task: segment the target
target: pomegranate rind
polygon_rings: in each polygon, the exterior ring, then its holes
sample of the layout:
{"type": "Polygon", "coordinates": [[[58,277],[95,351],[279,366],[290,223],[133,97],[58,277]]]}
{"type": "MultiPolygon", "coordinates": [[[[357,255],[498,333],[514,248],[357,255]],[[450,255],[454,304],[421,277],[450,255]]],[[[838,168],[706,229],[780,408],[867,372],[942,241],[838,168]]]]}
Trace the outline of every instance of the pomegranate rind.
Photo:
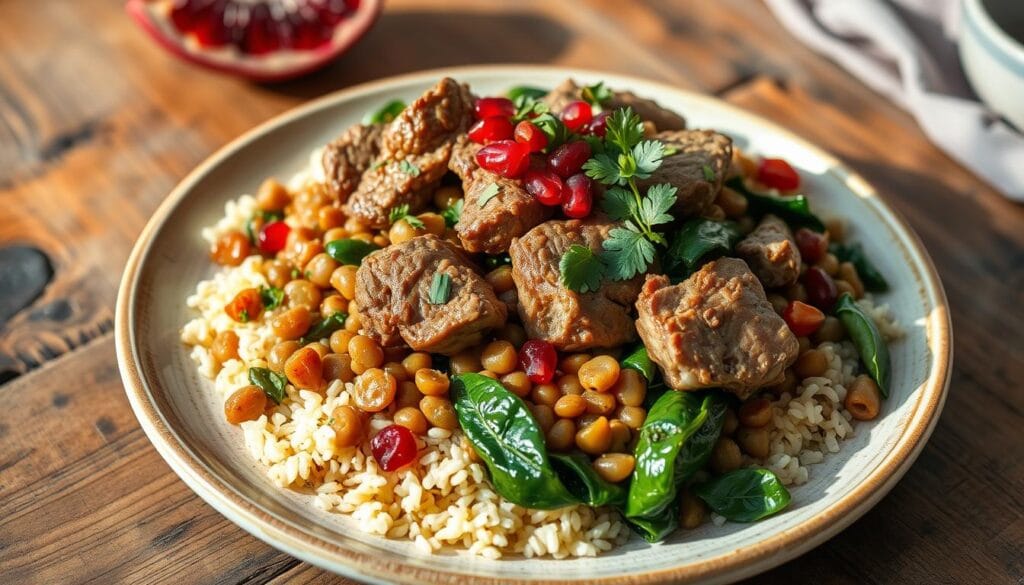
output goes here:
{"type": "Polygon", "coordinates": [[[192,46],[177,30],[170,21],[169,16],[161,13],[160,5],[146,0],[127,0],[125,7],[127,12],[140,26],[148,34],[164,48],[182,59],[209,69],[240,76],[254,81],[265,82],[282,81],[298,77],[322,68],[345,52],[360,40],[377,20],[382,9],[382,0],[362,0],[353,14],[339,23],[334,31],[332,40],[324,46],[313,49],[296,50],[284,49],[260,55],[246,55],[232,47],[208,47],[192,46]]]}

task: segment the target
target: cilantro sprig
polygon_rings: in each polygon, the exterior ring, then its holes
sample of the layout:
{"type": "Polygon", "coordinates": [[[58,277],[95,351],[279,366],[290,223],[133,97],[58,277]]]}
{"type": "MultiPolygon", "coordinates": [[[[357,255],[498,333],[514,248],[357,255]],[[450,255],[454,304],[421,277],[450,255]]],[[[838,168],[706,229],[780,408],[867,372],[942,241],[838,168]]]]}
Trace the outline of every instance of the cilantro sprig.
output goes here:
{"type": "Polygon", "coordinates": [[[392,224],[404,219],[413,229],[421,229],[425,227],[423,221],[414,215],[409,214],[409,204],[405,203],[396,206],[391,209],[389,213],[389,222],[392,224]]]}

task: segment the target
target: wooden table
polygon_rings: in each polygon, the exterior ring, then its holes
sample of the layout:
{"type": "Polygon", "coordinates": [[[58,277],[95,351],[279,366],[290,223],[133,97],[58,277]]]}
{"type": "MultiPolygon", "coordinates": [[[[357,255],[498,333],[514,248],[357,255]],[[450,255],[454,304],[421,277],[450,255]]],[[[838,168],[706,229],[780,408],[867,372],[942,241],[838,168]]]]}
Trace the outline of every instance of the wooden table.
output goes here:
{"type": "Polygon", "coordinates": [[[1024,572],[1024,288],[1024,209],[1008,202],[929,143],[909,116],[788,36],[759,2],[741,0],[695,1],[537,0],[497,3],[462,0],[393,0],[366,39],[328,69],[301,80],[277,85],[256,85],[194,68],[168,56],[131,24],[116,1],[87,0],[65,3],[8,0],[0,9],[0,248],[23,244],[42,250],[53,269],[46,291],[0,326],[0,395],[6,402],[0,413],[0,583],[173,581],[193,583],[346,582],[268,547],[227,521],[188,490],[153,450],[129,409],[116,368],[110,329],[118,279],[131,245],[150,213],[177,181],[212,151],[262,120],[311,98],[351,84],[403,72],[450,65],[515,61],[581,66],[642,75],[706,92],[779,122],[836,154],[865,176],[908,219],[934,257],[949,296],[955,327],[956,364],[945,414],[915,467],[875,509],[830,542],[760,578],[758,582],[793,583],[811,576],[827,583],[1020,583],[1024,572]]]}

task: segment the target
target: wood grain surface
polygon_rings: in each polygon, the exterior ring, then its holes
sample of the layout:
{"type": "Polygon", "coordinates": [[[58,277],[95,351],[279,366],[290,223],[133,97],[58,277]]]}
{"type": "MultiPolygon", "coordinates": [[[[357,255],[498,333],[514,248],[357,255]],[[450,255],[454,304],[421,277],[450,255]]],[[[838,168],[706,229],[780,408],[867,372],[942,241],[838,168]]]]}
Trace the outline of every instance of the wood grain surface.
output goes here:
{"type": "Polygon", "coordinates": [[[524,62],[572,65],[646,76],[714,94],[782,124],[834,153],[863,175],[905,216],[929,249],[947,289],[955,328],[955,371],[944,415],[915,467],[875,509],[827,544],[761,577],[756,582],[889,583],[1021,583],[1024,565],[1024,332],[1024,208],[1008,202],[931,145],[909,116],[785,34],[762,5],[754,0],[680,1],[544,0],[481,3],[471,0],[393,0],[365,40],[331,66],[302,80],[260,86],[194,68],[167,55],[131,24],[117,1],[85,0],[69,3],[9,0],[0,4],[0,210],[0,248],[22,244],[43,251],[54,271],[43,293],[0,326],[0,382],[6,408],[0,410],[0,583],[157,582],[210,583],[350,583],[266,546],[229,522],[191,493],[153,450],[135,420],[120,385],[109,331],[121,268],[147,217],[173,185],[210,152],[257,123],[310,98],[363,81],[427,68],[474,63],[524,62]]]}

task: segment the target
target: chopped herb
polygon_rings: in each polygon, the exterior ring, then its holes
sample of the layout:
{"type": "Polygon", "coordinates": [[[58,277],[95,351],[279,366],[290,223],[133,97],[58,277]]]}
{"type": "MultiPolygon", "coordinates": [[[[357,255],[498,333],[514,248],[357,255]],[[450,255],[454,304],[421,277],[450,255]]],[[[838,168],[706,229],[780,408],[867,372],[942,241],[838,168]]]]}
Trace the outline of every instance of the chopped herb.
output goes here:
{"type": "Polygon", "coordinates": [[[300,274],[300,271],[296,268],[292,268],[290,272],[290,276],[292,280],[294,280],[298,278],[300,274]]]}
{"type": "Polygon", "coordinates": [[[713,170],[710,166],[706,165],[702,165],[702,169],[704,177],[705,177],[706,181],[710,182],[714,182],[716,180],[716,176],[713,170]]]}
{"type": "Polygon", "coordinates": [[[663,151],[663,155],[666,157],[671,156],[678,153],[679,149],[673,146],[665,145],[663,151]]]}
{"type": "Polygon", "coordinates": [[[550,151],[564,143],[568,138],[570,133],[560,119],[548,112],[544,112],[529,121],[538,127],[545,134],[548,140],[547,150],[550,151]]]}
{"type": "Polygon", "coordinates": [[[269,369],[260,367],[251,367],[248,372],[248,376],[250,383],[259,387],[269,397],[279,403],[284,400],[286,393],[287,379],[282,375],[269,369]]]}
{"type": "Polygon", "coordinates": [[[375,171],[385,165],[386,161],[382,159],[375,162],[369,167],[369,170],[374,171],[375,171]]]}
{"type": "Polygon", "coordinates": [[[493,198],[498,195],[500,190],[497,184],[492,182],[480,193],[477,199],[477,203],[478,207],[482,208],[493,198]]]}
{"type": "Polygon", "coordinates": [[[600,107],[614,96],[610,88],[606,87],[603,81],[596,84],[584,87],[581,92],[582,98],[593,106],[600,107]]]}
{"type": "Polygon", "coordinates": [[[252,244],[257,244],[258,232],[255,223],[260,220],[262,226],[273,221],[278,221],[283,220],[283,214],[279,211],[271,211],[257,210],[250,219],[246,222],[245,229],[247,236],[252,244]]]}
{"type": "Polygon", "coordinates": [[[307,280],[311,279],[312,274],[310,270],[306,270],[304,273],[304,277],[305,276],[307,280]]]}
{"type": "Polygon", "coordinates": [[[458,199],[454,204],[441,212],[441,214],[445,221],[447,227],[453,227],[457,224],[461,217],[461,215],[464,205],[464,199],[458,199]]]}
{"type": "Polygon", "coordinates": [[[447,303],[449,299],[451,291],[451,277],[447,274],[438,272],[434,274],[428,294],[430,303],[436,305],[442,305],[447,303]]]}
{"type": "Polygon", "coordinates": [[[562,283],[565,288],[581,293],[593,292],[599,289],[604,272],[604,266],[598,256],[588,247],[574,243],[561,258],[559,262],[562,283]]]}
{"type": "Polygon", "coordinates": [[[613,228],[609,233],[610,238],[602,243],[604,251],[601,256],[606,268],[608,276],[614,280],[627,280],[639,274],[643,273],[654,260],[655,250],[654,244],[641,233],[632,222],[626,222],[627,228],[613,228]]]}
{"type": "Polygon", "coordinates": [[[303,346],[320,340],[329,338],[334,332],[344,327],[348,315],[344,312],[336,312],[316,323],[301,339],[299,343],[303,346]]]}
{"type": "Polygon", "coordinates": [[[409,214],[409,206],[407,203],[393,207],[389,213],[389,220],[392,224],[404,219],[410,226],[416,229],[421,229],[425,227],[423,221],[417,217],[409,214]]]}
{"type": "Polygon", "coordinates": [[[271,310],[276,308],[282,304],[284,297],[284,290],[272,286],[270,287],[261,286],[259,289],[260,296],[265,309],[266,310],[271,310]]]}
{"type": "Polygon", "coordinates": [[[326,422],[327,425],[333,425],[335,421],[334,417],[329,417],[326,422]]]}
{"type": "Polygon", "coordinates": [[[548,94],[548,90],[530,86],[517,86],[507,90],[506,97],[514,101],[524,98],[535,100],[539,100],[548,94]]]}
{"type": "Polygon", "coordinates": [[[406,106],[405,102],[398,100],[393,100],[388,102],[378,109],[374,111],[367,113],[362,120],[363,124],[373,124],[388,123],[392,121],[404,110],[406,106]]]}
{"type": "Polygon", "coordinates": [[[405,159],[399,162],[399,170],[407,175],[413,177],[417,177],[421,173],[420,169],[416,165],[405,159]]]}
{"type": "Polygon", "coordinates": [[[247,309],[242,309],[239,314],[239,318],[240,322],[244,323],[248,323],[250,319],[247,309]]]}

